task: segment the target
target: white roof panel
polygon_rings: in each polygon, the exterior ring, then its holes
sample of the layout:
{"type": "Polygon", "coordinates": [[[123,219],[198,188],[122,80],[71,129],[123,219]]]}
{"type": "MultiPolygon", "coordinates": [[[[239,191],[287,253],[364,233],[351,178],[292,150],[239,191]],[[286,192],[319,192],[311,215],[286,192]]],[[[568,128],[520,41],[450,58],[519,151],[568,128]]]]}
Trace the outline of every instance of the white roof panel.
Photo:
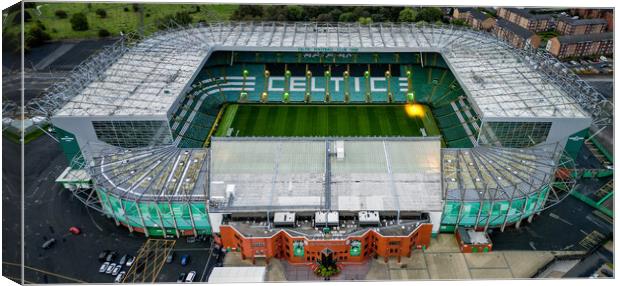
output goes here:
{"type": "Polygon", "coordinates": [[[549,75],[549,68],[543,69],[541,58],[535,60],[526,54],[485,33],[461,28],[446,26],[424,26],[413,24],[374,24],[366,26],[346,23],[332,24],[320,23],[250,23],[238,22],[208,24],[203,26],[159,32],[132,46],[125,48],[116,46],[95,57],[97,61],[84,63],[71,78],[69,83],[52,89],[47,96],[55,97],[51,109],[60,116],[164,115],[171,108],[177,98],[181,96],[206,57],[213,48],[221,50],[279,50],[297,51],[301,48],[312,51],[318,48],[327,51],[335,51],[346,49],[350,52],[440,52],[448,64],[482,117],[502,117],[525,118],[547,117],[558,118],[580,118],[589,116],[581,107],[591,109],[590,101],[598,101],[599,94],[578,79],[561,82],[554,79],[557,75],[549,75]]]}

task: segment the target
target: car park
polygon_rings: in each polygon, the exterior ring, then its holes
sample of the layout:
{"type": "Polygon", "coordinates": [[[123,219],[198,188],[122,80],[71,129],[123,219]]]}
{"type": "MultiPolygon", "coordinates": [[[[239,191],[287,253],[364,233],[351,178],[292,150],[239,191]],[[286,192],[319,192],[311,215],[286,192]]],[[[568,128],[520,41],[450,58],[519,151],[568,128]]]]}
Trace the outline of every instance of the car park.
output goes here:
{"type": "Polygon", "coordinates": [[[122,282],[123,279],[126,273],[125,271],[121,271],[116,277],[114,281],[115,283],[119,283],[122,282]]]}
{"type": "Polygon", "coordinates": [[[121,270],[122,269],[122,265],[118,264],[119,265],[116,265],[111,274],[114,276],[116,276],[121,270]]]}
{"type": "Polygon", "coordinates": [[[44,242],[41,247],[44,249],[48,249],[52,247],[53,247],[54,243],[55,245],[56,240],[54,238],[50,238],[50,239],[44,242]]]}
{"type": "Polygon", "coordinates": [[[185,278],[185,274],[186,275],[183,271],[182,273],[180,273],[177,279],[177,282],[183,282],[185,278]]]}
{"type": "Polygon", "coordinates": [[[189,262],[189,257],[190,259],[189,255],[184,255],[181,257],[181,261],[180,262],[182,266],[186,266],[189,262]]]}
{"type": "Polygon", "coordinates": [[[109,250],[103,250],[105,251],[101,251],[98,256],[99,261],[103,262],[104,260],[105,262],[106,258],[110,252],[109,250]]]}
{"type": "Polygon", "coordinates": [[[111,262],[116,259],[117,253],[116,251],[113,251],[111,252],[107,255],[106,260],[107,262],[111,262]]]}
{"type": "Polygon", "coordinates": [[[115,267],[116,267],[116,263],[113,263],[109,264],[105,272],[107,274],[111,274],[115,267]]]}
{"type": "Polygon", "coordinates": [[[107,269],[110,263],[109,262],[105,262],[100,266],[99,271],[99,273],[104,273],[107,269]]]}
{"type": "Polygon", "coordinates": [[[185,278],[185,280],[183,281],[190,283],[188,282],[193,282],[195,278],[196,274],[196,272],[194,271],[190,271],[185,278]]]}
{"type": "Polygon", "coordinates": [[[134,263],[135,259],[135,257],[133,256],[129,256],[129,258],[128,258],[126,263],[124,264],[128,267],[129,267],[134,263]]]}

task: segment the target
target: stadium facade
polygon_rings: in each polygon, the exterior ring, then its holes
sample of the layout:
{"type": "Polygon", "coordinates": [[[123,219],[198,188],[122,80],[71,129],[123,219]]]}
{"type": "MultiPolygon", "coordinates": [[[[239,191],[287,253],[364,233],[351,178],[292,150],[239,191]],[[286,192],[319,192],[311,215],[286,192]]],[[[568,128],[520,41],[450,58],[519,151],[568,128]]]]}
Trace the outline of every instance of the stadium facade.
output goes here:
{"type": "MultiPolygon", "coordinates": [[[[412,248],[427,248],[432,234],[453,231],[460,226],[484,230],[520,224],[565,197],[572,190],[571,165],[591,124],[609,124],[611,104],[552,57],[541,51],[517,50],[486,33],[455,27],[412,24],[219,23],[188,27],[176,27],[139,38],[128,36],[81,65],[66,83],[59,84],[44,97],[28,106],[49,116],[70,165],[57,180],[88,206],[99,210],[130,230],[150,236],[214,235],[223,246],[240,251],[244,258],[282,258],[297,263],[310,263],[329,253],[339,261],[361,261],[372,256],[409,256],[412,248]],[[280,137],[235,136],[241,131],[231,127],[235,115],[223,115],[226,106],[239,103],[291,105],[425,105],[423,117],[434,122],[419,129],[420,136],[293,136],[280,137]]],[[[351,113],[347,118],[353,124],[383,127],[380,117],[359,123],[351,113]]],[[[340,125],[339,119],[327,125],[340,125]]]]}

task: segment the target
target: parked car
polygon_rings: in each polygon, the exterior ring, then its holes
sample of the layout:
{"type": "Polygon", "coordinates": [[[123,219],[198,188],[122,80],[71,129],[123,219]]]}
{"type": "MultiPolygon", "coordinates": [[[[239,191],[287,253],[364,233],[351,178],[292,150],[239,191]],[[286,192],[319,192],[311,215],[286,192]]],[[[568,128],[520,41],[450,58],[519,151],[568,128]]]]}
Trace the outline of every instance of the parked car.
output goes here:
{"type": "Polygon", "coordinates": [[[105,262],[106,258],[110,252],[109,250],[105,250],[101,252],[100,252],[98,256],[99,261],[103,262],[104,260],[105,262]]]}
{"type": "Polygon", "coordinates": [[[124,265],[127,261],[128,255],[126,254],[124,255],[120,258],[120,259],[118,263],[120,265],[124,265]]]}
{"type": "Polygon", "coordinates": [[[118,253],[116,251],[112,251],[107,255],[106,260],[107,262],[111,262],[116,259],[118,253]]]}
{"type": "Polygon", "coordinates": [[[183,282],[185,278],[185,274],[186,275],[183,271],[182,273],[180,273],[177,279],[177,282],[183,282]]]}
{"type": "Polygon", "coordinates": [[[109,265],[105,272],[107,274],[111,274],[115,267],[116,267],[116,263],[113,263],[109,264],[109,265]]]}
{"type": "Polygon", "coordinates": [[[118,275],[118,274],[121,270],[122,269],[122,265],[118,264],[113,270],[111,274],[114,276],[118,275]]]}
{"type": "Polygon", "coordinates": [[[185,279],[185,282],[193,282],[195,278],[196,274],[196,272],[194,271],[192,271],[188,273],[185,279]]]}
{"type": "Polygon", "coordinates": [[[43,243],[41,247],[44,249],[48,249],[52,247],[53,247],[54,243],[55,245],[56,240],[53,238],[51,238],[49,239],[43,243]]]}
{"type": "Polygon", "coordinates": [[[173,251],[170,251],[170,252],[167,257],[166,259],[166,263],[170,264],[171,263],[173,262],[175,254],[173,251]]]}
{"type": "Polygon", "coordinates": [[[73,226],[69,228],[69,232],[75,235],[79,235],[81,232],[81,230],[77,227],[73,226]]]}
{"type": "Polygon", "coordinates": [[[126,273],[125,271],[121,271],[116,277],[114,281],[115,283],[119,283],[122,282],[123,279],[126,273]]]}
{"type": "Polygon", "coordinates": [[[606,268],[602,268],[604,269],[601,269],[601,274],[602,274],[607,277],[614,277],[614,273],[610,270],[606,268]]]}
{"type": "Polygon", "coordinates": [[[183,255],[180,262],[182,266],[186,266],[189,262],[190,257],[188,256],[190,255],[183,255]]]}
{"type": "Polygon", "coordinates": [[[133,256],[129,256],[126,263],[124,264],[128,267],[129,267],[134,263],[135,259],[135,257],[133,256]]]}
{"type": "Polygon", "coordinates": [[[107,269],[110,263],[109,262],[105,262],[100,266],[99,271],[99,273],[104,273],[107,269]]]}

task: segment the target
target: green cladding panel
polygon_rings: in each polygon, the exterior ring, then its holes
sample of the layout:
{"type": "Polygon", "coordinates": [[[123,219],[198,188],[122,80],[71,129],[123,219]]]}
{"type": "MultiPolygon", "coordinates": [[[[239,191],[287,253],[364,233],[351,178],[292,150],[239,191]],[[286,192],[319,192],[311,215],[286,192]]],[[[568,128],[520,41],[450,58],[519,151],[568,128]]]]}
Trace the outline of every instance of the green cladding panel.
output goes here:
{"type": "Polygon", "coordinates": [[[525,197],[515,198],[512,203],[508,200],[488,201],[478,202],[446,201],[443,212],[442,223],[440,230],[446,232],[454,232],[455,226],[472,227],[483,227],[488,225],[488,227],[501,227],[504,223],[509,224],[514,223],[539,211],[543,207],[547,192],[546,187],[539,191],[532,193],[525,197]]]}
{"type": "Polygon", "coordinates": [[[118,221],[129,226],[145,229],[150,236],[156,236],[173,235],[189,230],[194,231],[198,234],[211,235],[211,230],[208,214],[205,209],[204,202],[155,202],[149,201],[137,202],[132,200],[122,199],[103,190],[98,190],[99,197],[104,210],[107,214],[113,217],[118,221]]]}
{"type": "Polygon", "coordinates": [[[568,138],[565,148],[565,152],[569,155],[570,158],[575,159],[576,159],[577,156],[583,145],[585,139],[588,135],[588,129],[585,129],[572,135],[568,138]]]}
{"type": "Polygon", "coordinates": [[[75,136],[71,133],[55,126],[56,136],[68,162],[70,163],[70,167],[76,169],[80,168],[84,164],[83,159],[78,160],[74,162],[73,159],[79,155],[81,159],[81,151],[79,145],[75,136]]]}

